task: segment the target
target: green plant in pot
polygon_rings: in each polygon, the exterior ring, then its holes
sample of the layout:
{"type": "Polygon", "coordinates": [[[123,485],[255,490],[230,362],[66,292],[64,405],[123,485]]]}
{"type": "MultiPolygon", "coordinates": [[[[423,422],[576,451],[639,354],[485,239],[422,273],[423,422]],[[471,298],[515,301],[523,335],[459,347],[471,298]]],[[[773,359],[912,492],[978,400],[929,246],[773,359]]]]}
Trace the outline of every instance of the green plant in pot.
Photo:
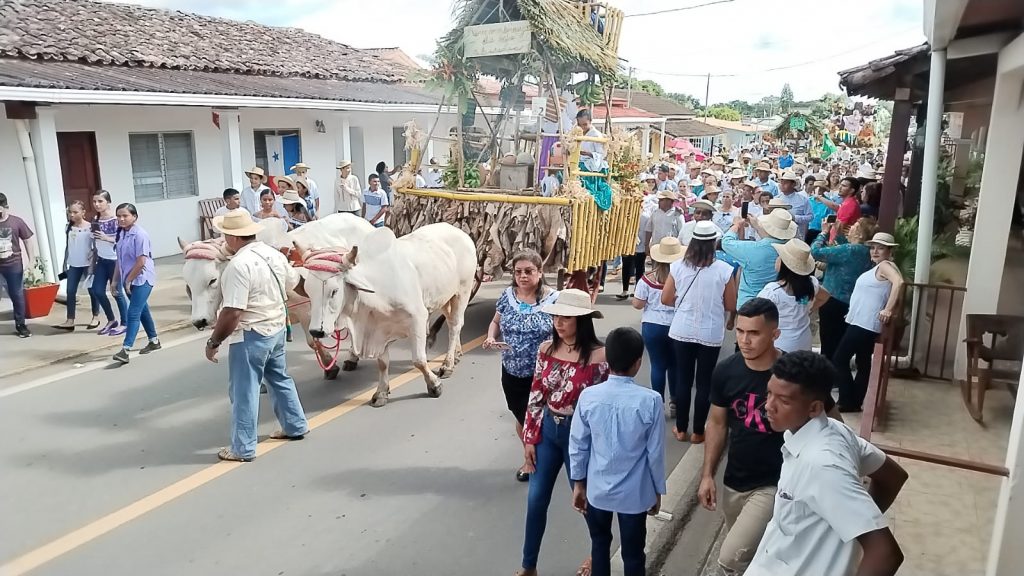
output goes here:
{"type": "Polygon", "coordinates": [[[26,312],[26,318],[32,319],[48,316],[55,301],[60,285],[46,280],[47,263],[43,257],[36,257],[33,266],[25,270],[23,284],[25,294],[26,312]]]}

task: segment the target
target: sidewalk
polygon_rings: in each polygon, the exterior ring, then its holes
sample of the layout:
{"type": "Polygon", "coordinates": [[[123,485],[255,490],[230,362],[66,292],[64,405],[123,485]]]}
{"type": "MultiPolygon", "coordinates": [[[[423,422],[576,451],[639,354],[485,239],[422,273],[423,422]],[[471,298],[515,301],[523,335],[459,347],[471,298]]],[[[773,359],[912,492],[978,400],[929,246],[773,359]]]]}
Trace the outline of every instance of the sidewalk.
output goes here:
{"type": "MultiPolygon", "coordinates": [[[[33,334],[32,338],[20,339],[13,335],[13,316],[10,301],[5,298],[0,304],[0,339],[3,351],[0,361],[0,379],[37,368],[62,362],[88,361],[103,358],[121,344],[123,338],[100,336],[85,327],[91,317],[89,296],[83,286],[78,295],[77,330],[71,334],[51,327],[64,322],[66,315],[66,306],[56,302],[48,317],[29,320],[28,325],[33,334]]],[[[149,300],[150,309],[160,335],[165,338],[168,333],[188,327],[191,308],[181,273],[183,257],[178,255],[155,260],[157,284],[149,300]]],[[[101,325],[105,319],[101,313],[101,325]]]]}

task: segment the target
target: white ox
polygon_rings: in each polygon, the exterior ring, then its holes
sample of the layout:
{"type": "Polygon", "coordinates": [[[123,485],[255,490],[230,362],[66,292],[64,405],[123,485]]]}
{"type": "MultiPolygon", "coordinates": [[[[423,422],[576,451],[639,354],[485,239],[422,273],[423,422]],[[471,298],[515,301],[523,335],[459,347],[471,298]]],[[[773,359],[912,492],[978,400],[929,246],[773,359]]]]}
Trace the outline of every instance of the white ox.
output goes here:
{"type": "MultiPolygon", "coordinates": [[[[222,296],[219,284],[220,277],[230,257],[222,238],[186,244],[179,238],[179,245],[186,256],[183,273],[191,303],[191,319],[193,326],[200,330],[214,324],[222,302],[222,296]]],[[[286,232],[286,224],[280,219],[263,219],[264,231],[257,235],[257,239],[277,249],[290,249],[296,241],[302,244],[319,248],[338,246],[351,246],[362,241],[366,234],[375,229],[365,219],[349,214],[333,214],[322,219],[311,222],[291,232],[286,232]]],[[[305,332],[307,345],[319,356],[322,364],[327,367],[333,359],[309,334],[310,308],[307,299],[293,292],[288,293],[290,316],[299,322],[305,332]]],[[[357,358],[352,351],[341,367],[347,371],[355,369],[357,358]]],[[[331,366],[323,372],[326,379],[336,379],[339,370],[339,366],[331,366]]],[[[305,271],[300,269],[300,274],[306,276],[305,271]]]]}
{"type": "Polygon", "coordinates": [[[460,336],[466,308],[473,294],[477,266],[475,245],[467,234],[447,223],[436,223],[419,228],[397,240],[390,228],[376,229],[349,250],[308,251],[301,243],[296,245],[302,254],[307,273],[305,288],[311,303],[311,334],[316,338],[325,336],[325,332],[342,329],[347,318],[355,329],[355,342],[360,358],[377,358],[379,371],[378,388],[371,401],[371,406],[380,407],[387,403],[389,395],[389,345],[398,339],[412,337],[411,346],[414,366],[424,375],[429,397],[441,396],[442,388],[439,378],[450,376],[461,352],[460,336]],[[429,316],[436,311],[442,311],[449,329],[449,347],[443,364],[436,374],[429,370],[426,354],[429,316]]]}

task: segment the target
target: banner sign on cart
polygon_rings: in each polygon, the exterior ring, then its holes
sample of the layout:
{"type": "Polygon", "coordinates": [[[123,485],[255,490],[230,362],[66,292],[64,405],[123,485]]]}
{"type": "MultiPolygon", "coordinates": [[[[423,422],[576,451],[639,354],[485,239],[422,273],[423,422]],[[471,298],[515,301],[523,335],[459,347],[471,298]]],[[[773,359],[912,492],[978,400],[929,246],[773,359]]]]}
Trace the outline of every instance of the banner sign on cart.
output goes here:
{"type": "Polygon", "coordinates": [[[525,53],[531,51],[532,32],[528,20],[465,27],[463,33],[465,57],[481,57],[525,53]]]}

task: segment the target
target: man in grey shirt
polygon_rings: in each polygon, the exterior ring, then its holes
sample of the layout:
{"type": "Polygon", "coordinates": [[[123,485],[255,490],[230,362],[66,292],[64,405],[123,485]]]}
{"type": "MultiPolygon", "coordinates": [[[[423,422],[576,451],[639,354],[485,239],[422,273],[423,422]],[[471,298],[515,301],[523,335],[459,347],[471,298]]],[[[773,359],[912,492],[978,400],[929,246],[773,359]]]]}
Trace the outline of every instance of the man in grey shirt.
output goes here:
{"type": "Polygon", "coordinates": [[[808,196],[805,193],[796,191],[796,186],[800,179],[798,175],[791,171],[786,171],[782,176],[779,183],[780,194],[779,198],[783,199],[786,203],[790,205],[790,212],[798,226],[798,233],[796,237],[801,239],[806,237],[808,225],[813,215],[813,213],[808,196]]]}
{"type": "Polygon", "coordinates": [[[643,231],[646,254],[650,254],[650,245],[659,243],[666,236],[676,237],[681,230],[684,222],[682,213],[673,205],[678,198],[676,191],[664,190],[655,195],[658,200],[658,208],[652,212],[643,231]]]}

